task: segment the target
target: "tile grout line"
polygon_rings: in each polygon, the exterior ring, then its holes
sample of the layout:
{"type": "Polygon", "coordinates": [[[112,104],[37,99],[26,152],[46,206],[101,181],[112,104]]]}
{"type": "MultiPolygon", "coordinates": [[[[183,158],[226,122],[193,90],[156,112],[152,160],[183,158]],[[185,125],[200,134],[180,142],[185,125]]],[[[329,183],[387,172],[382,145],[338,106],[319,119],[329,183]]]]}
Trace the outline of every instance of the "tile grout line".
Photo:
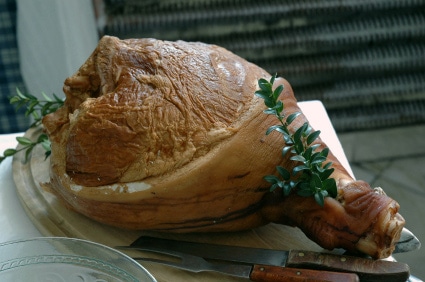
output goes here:
{"type": "MultiPolygon", "coordinates": [[[[380,178],[382,177],[384,172],[393,164],[393,159],[389,159],[391,160],[385,161],[387,162],[385,166],[376,173],[374,174],[372,179],[370,180],[370,184],[371,186],[375,186],[375,182],[380,178]]],[[[362,163],[358,164],[357,165],[357,166],[363,169],[368,170],[368,168],[362,163]]],[[[382,162],[384,162],[383,160],[382,162]]]]}
{"type": "Polygon", "coordinates": [[[378,159],[368,160],[363,160],[349,161],[349,163],[353,165],[362,166],[362,164],[370,164],[375,163],[388,161],[391,162],[395,160],[399,160],[413,158],[411,159],[421,158],[425,157],[425,152],[418,154],[412,154],[396,156],[386,157],[382,157],[378,159]]]}
{"type": "MultiPolygon", "coordinates": [[[[386,170],[392,166],[394,162],[391,159],[385,166],[384,168],[380,169],[378,173],[374,174],[374,175],[373,179],[369,181],[369,183],[371,187],[375,186],[375,181],[376,183],[378,179],[382,179],[391,182],[398,184],[396,185],[406,190],[414,194],[418,195],[422,197],[425,197],[425,193],[424,191],[420,191],[402,182],[398,182],[397,180],[390,178],[386,177],[384,174],[386,170]]],[[[368,167],[362,164],[357,164],[357,166],[365,170],[368,170],[368,167]]]]}

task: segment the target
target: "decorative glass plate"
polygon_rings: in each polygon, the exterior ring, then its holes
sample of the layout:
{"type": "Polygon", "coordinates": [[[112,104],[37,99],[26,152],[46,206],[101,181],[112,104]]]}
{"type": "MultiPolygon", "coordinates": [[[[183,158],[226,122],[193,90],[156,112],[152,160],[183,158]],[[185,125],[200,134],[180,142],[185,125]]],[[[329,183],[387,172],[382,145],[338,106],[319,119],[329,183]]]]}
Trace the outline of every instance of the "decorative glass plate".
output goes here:
{"type": "Polygon", "coordinates": [[[85,240],[59,237],[46,237],[10,242],[0,244],[0,280],[5,282],[9,281],[58,282],[87,282],[91,281],[96,282],[116,282],[120,281],[125,282],[136,282],[140,281],[151,282],[155,282],[155,279],[148,271],[135,261],[126,255],[111,248],[100,244],[91,242],[85,240]]]}

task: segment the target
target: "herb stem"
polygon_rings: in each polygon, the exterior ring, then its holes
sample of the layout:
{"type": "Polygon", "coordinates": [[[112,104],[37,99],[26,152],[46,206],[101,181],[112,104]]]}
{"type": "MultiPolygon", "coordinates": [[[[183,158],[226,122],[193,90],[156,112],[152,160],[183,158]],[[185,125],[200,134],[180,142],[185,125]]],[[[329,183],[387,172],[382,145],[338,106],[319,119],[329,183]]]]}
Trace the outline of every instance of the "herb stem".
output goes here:
{"type": "MultiPolygon", "coordinates": [[[[42,118],[46,115],[54,112],[64,104],[64,101],[54,94],[52,98],[43,93],[44,100],[40,100],[36,97],[27,93],[23,93],[17,88],[17,95],[10,98],[10,103],[15,105],[16,111],[25,105],[26,109],[25,116],[32,116],[34,121],[30,127],[33,127],[41,124],[42,118]]],[[[46,134],[42,133],[38,137],[36,141],[33,141],[25,137],[17,137],[16,139],[22,147],[18,149],[9,148],[4,151],[2,156],[0,156],[0,163],[8,157],[12,156],[21,151],[25,151],[25,162],[27,161],[31,152],[37,144],[41,144],[45,150],[45,158],[49,157],[51,153],[50,142],[46,134]]]]}
{"type": "Polygon", "coordinates": [[[284,103],[279,98],[283,90],[283,85],[280,85],[273,91],[273,85],[277,75],[273,75],[269,81],[263,79],[259,79],[258,83],[260,90],[256,91],[255,95],[263,99],[267,108],[264,113],[275,116],[279,120],[280,124],[269,127],[266,132],[266,136],[275,131],[282,134],[285,145],[282,149],[282,155],[291,154],[290,160],[298,163],[292,170],[292,174],[285,168],[281,166],[275,167],[279,175],[268,175],[263,178],[271,184],[271,192],[277,188],[283,189],[284,196],[288,196],[294,189],[301,196],[308,197],[313,196],[317,203],[322,206],[324,205],[324,198],[330,196],[335,198],[337,194],[336,180],[329,177],[334,170],[331,166],[333,162],[326,162],[329,149],[325,148],[321,151],[317,151],[320,144],[315,142],[320,135],[320,131],[314,131],[307,121],[292,134],[288,127],[301,113],[299,112],[293,113],[286,117],[284,113],[284,103]]]}
{"type": "Polygon", "coordinates": [[[33,127],[41,124],[41,121],[44,116],[53,112],[54,112],[64,104],[63,100],[54,94],[52,99],[44,93],[42,93],[44,100],[39,99],[36,97],[28,93],[23,93],[17,88],[17,95],[10,98],[10,104],[14,104],[17,110],[24,106],[26,106],[25,116],[33,116],[34,122],[29,127],[33,127]]]}

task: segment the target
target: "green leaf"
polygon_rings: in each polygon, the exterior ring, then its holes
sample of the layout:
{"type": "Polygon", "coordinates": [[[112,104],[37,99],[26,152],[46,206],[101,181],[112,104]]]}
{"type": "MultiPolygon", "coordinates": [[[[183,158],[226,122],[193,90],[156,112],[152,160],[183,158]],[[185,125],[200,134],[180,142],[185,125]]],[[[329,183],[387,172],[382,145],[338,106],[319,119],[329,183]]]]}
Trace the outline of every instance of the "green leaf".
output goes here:
{"type": "Polygon", "coordinates": [[[26,116],[28,116],[34,112],[34,109],[37,104],[38,106],[38,101],[32,101],[32,103],[31,101],[27,107],[27,111],[25,113],[26,116]]]}
{"type": "Polygon", "coordinates": [[[309,136],[308,134],[307,141],[307,145],[309,145],[313,143],[319,136],[321,132],[320,131],[320,130],[312,132],[309,136]]]}
{"type": "Polygon", "coordinates": [[[269,98],[268,98],[264,100],[265,105],[269,108],[274,108],[276,106],[276,102],[273,100],[269,98]]]}
{"type": "Polygon", "coordinates": [[[291,180],[290,182],[289,180],[289,184],[292,188],[296,188],[298,186],[299,182],[297,181],[291,180]]]}
{"type": "Polygon", "coordinates": [[[307,124],[306,128],[303,133],[303,137],[307,137],[311,132],[312,131],[312,127],[307,123],[307,124]]]}
{"type": "Polygon", "coordinates": [[[59,97],[55,94],[53,92],[53,96],[55,100],[58,104],[58,105],[62,105],[64,103],[63,99],[59,97]]]}
{"type": "Polygon", "coordinates": [[[41,117],[39,113],[35,111],[31,112],[31,113],[33,117],[36,121],[41,119],[41,117]]]}
{"type": "Polygon", "coordinates": [[[25,137],[16,137],[17,142],[22,145],[26,146],[27,145],[31,145],[33,142],[29,139],[25,137]]]}
{"type": "Polygon", "coordinates": [[[53,104],[50,102],[45,103],[41,108],[40,111],[43,116],[44,116],[50,113],[50,109],[51,111],[52,109],[53,104]]]}
{"type": "Polygon", "coordinates": [[[19,88],[16,88],[16,90],[18,97],[26,99],[24,98],[26,98],[20,90],[19,88]]]}
{"type": "Polygon", "coordinates": [[[276,78],[277,78],[277,74],[275,74],[271,77],[270,82],[270,84],[273,85],[276,78]]]}
{"type": "Polygon", "coordinates": [[[336,198],[337,196],[338,195],[336,182],[334,178],[329,178],[324,181],[323,180],[323,185],[328,193],[331,197],[336,198]]]}
{"type": "Polygon", "coordinates": [[[321,152],[321,154],[323,157],[327,157],[329,153],[329,148],[324,148],[321,152]]]}
{"type": "Polygon", "coordinates": [[[276,110],[274,109],[269,108],[269,109],[264,110],[263,112],[266,114],[272,115],[276,115],[276,110]]]}
{"type": "Polygon", "coordinates": [[[41,93],[45,100],[48,101],[52,101],[52,100],[48,95],[47,96],[45,92],[43,92],[41,93]]]}
{"type": "Polygon", "coordinates": [[[300,128],[298,128],[294,134],[293,139],[295,143],[295,148],[298,154],[301,154],[304,150],[305,148],[301,138],[302,138],[304,132],[308,127],[308,123],[304,123],[300,128]]]}
{"type": "Polygon", "coordinates": [[[285,184],[285,181],[280,181],[276,184],[281,188],[283,188],[285,184]]]}
{"type": "Polygon", "coordinates": [[[300,140],[295,140],[294,148],[297,154],[301,155],[305,148],[303,142],[300,140]]]}
{"type": "Polygon", "coordinates": [[[312,190],[309,182],[307,181],[302,181],[298,183],[298,186],[300,190],[306,190],[310,191],[312,190]]]}
{"type": "Polygon", "coordinates": [[[282,129],[282,125],[275,125],[270,127],[269,127],[266,132],[266,135],[269,135],[271,132],[276,131],[281,132],[281,133],[285,131],[282,129]]]}
{"type": "Polygon", "coordinates": [[[29,93],[25,93],[24,96],[29,99],[32,100],[36,100],[37,101],[38,100],[37,97],[36,97],[33,95],[29,93]]]}
{"type": "Polygon", "coordinates": [[[303,154],[302,154],[306,160],[309,160],[311,157],[313,152],[313,148],[312,147],[308,147],[310,148],[307,148],[303,154]]]}
{"type": "Polygon", "coordinates": [[[301,162],[305,162],[306,160],[303,156],[297,155],[293,156],[289,159],[291,160],[301,162]]]}
{"type": "Polygon", "coordinates": [[[331,167],[333,163],[331,162],[327,162],[329,163],[325,163],[327,164],[323,167],[326,169],[330,168],[331,167]]]}
{"type": "Polygon", "coordinates": [[[313,194],[311,190],[310,190],[308,185],[300,185],[300,189],[298,189],[297,193],[299,196],[306,197],[311,197],[314,193],[313,194]]]}
{"type": "Polygon", "coordinates": [[[286,146],[284,147],[283,147],[282,151],[282,155],[283,157],[286,156],[286,155],[290,150],[291,152],[292,146],[286,146]]]}
{"type": "Polygon", "coordinates": [[[276,168],[278,172],[282,177],[285,180],[289,180],[290,178],[290,172],[281,166],[277,166],[276,168]]]}
{"type": "Polygon", "coordinates": [[[311,176],[310,185],[311,187],[320,188],[322,187],[322,181],[319,176],[315,173],[314,172],[311,176]]]}
{"type": "Polygon", "coordinates": [[[9,99],[10,104],[19,103],[17,102],[21,101],[20,97],[18,96],[14,96],[9,99]]]}
{"type": "Polygon", "coordinates": [[[293,175],[295,175],[300,172],[304,170],[309,170],[309,167],[308,167],[304,165],[302,165],[294,167],[292,171],[293,175]]]}
{"type": "Polygon", "coordinates": [[[45,154],[45,160],[51,155],[51,151],[49,150],[50,151],[46,151],[45,154]]]}
{"type": "Polygon", "coordinates": [[[309,147],[313,149],[313,151],[314,151],[322,145],[320,144],[314,144],[309,147]]]}
{"type": "Polygon", "coordinates": [[[261,98],[265,100],[270,98],[269,97],[268,94],[261,90],[257,91],[255,93],[256,97],[257,95],[260,99],[261,98]]]}
{"type": "Polygon", "coordinates": [[[324,197],[322,193],[318,192],[314,194],[315,201],[321,206],[323,207],[324,205],[324,197]]]}
{"type": "Polygon", "coordinates": [[[270,192],[272,192],[277,188],[279,187],[276,182],[275,184],[271,185],[270,190],[270,192]]]}
{"type": "Polygon", "coordinates": [[[294,144],[294,141],[293,143],[292,138],[290,134],[285,131],[284,135],[283,133],[283,138],[286,145],[291,146],[295,145],[294,144]]]}
{"type": "Polygon", "coordinates": [[[26,151],[25,152],[25,161],[26,163],[29,159],[31,153],[34,147],[34,145],[29,147],[28,147],[26,151]]]}
{"type": "Polygon", "coordinates": [[[268,176],[264,176],[263,179],[270,183],[275,184],[277,184],[279,182],[279,178],[277,176],[273,175],[266,175],[268,176]]]}
{"type": "Polygon", "coordinates": [[[327,169],[322,171],[320,174],[320,178],[323,180],[324,180],[330,177],[331,173],[332,174],[334,170],[332,167],[331,169],[327,169]]]}
{"type": "Polygon", "coordinates": [[[265,81],[259,82],[259,86],[261,90],[262,90],[266,93],[268,93],[272,94],[272,86],[268,81],[264,80],[265,81]]]}
{"type": "Polygon", "coordinates": [[[6,149],[3,153],[4,157],[8,157],[13,155],[16,154],[17,150],[15,149],[6,149]]]}
{"type": "Polygon", "coordinates": [[[289,196],[289,194],[291,194],[292,189],[291,185],[287,184],[284,186],[283,187],[283,195],[285,196],[289,196]]]}
{"type": "Polygon", "coordinates": [[[48,140],[48,136],[45,134],[41,134],[37,139],[37,143],[40,143],[45,141],[48,140]]]}
{"type": "Polygon", "coordinates": [[[277,86],[273,93],[273,97],[276,101],[278,99],[282,92],[284,88],[284,86],[283,85],[279,85],[278,88],[277,86]]]}
{"type": "Polygon", "coordinates": [[[301,113],[299,112],[295,112],[297,113],[294,113],[288,116],[286,120],[286,122],[289,126],[301,113]]]}
{"type": "Polygon", "coordinates": [[[322,160],[322,163],[325,159],[326,161],[326,157],[322,155],[322,152],[317,152],[313,154],[312,155],[310,161],[312,162],[316,162],[316,160],[322,160]]]}
{"type": "Polygon", "coordinates": [[[294,134],[294,140],[295,142],[299,142],[301,141],[301,137],[304,129],[305,127],[304,125],[297,129],[295,133],[294,134]]]}
{"type": "Polygon", "coordinates": [[[282,112],[284,107],[283,102],[279,100],[273,108],[275,109],[277,113],[281,113],[282,112]]]}
{"type": "Polygon", "coordinates": [[[41,142],[41,144],[43,148],[46,152],[49,151],[51,151],[51,142],[48,140],[44,140],[46,141],[41,142]]]}
{"type": "Polygon", "coordinates": [[[318,156],[314,158],[310,163],[312,165],[320,164],[324,162],[325,160],[326,162],[326,157],[318,156]]]}
{"type": "Polygon", "coordinates": [[[265,80],[267,79],[262,78],[258,80],[258,84],[260,85],[261,84],[269,84],[269,81],[265,80]]]}

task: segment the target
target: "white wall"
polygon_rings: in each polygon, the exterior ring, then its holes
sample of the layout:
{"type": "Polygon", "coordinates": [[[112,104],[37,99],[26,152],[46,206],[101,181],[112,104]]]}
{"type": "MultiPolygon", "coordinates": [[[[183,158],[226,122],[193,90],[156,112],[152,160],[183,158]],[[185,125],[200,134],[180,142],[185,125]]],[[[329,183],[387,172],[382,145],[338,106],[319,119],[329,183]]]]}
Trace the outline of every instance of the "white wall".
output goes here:
{"type": "Polygon", "coordinates": [[[17,24],[18,45],[20,54],[21,72],[29,93],[38,96],[43,92],[50,95],[54,93],[60,96],[64,96],[62,89],[64,80],[69,76],[76,72],[89,56],[96,46],[98,41],[98,36],[94,11],[91,0],[17,0],[18,15],[17,24]]]}

